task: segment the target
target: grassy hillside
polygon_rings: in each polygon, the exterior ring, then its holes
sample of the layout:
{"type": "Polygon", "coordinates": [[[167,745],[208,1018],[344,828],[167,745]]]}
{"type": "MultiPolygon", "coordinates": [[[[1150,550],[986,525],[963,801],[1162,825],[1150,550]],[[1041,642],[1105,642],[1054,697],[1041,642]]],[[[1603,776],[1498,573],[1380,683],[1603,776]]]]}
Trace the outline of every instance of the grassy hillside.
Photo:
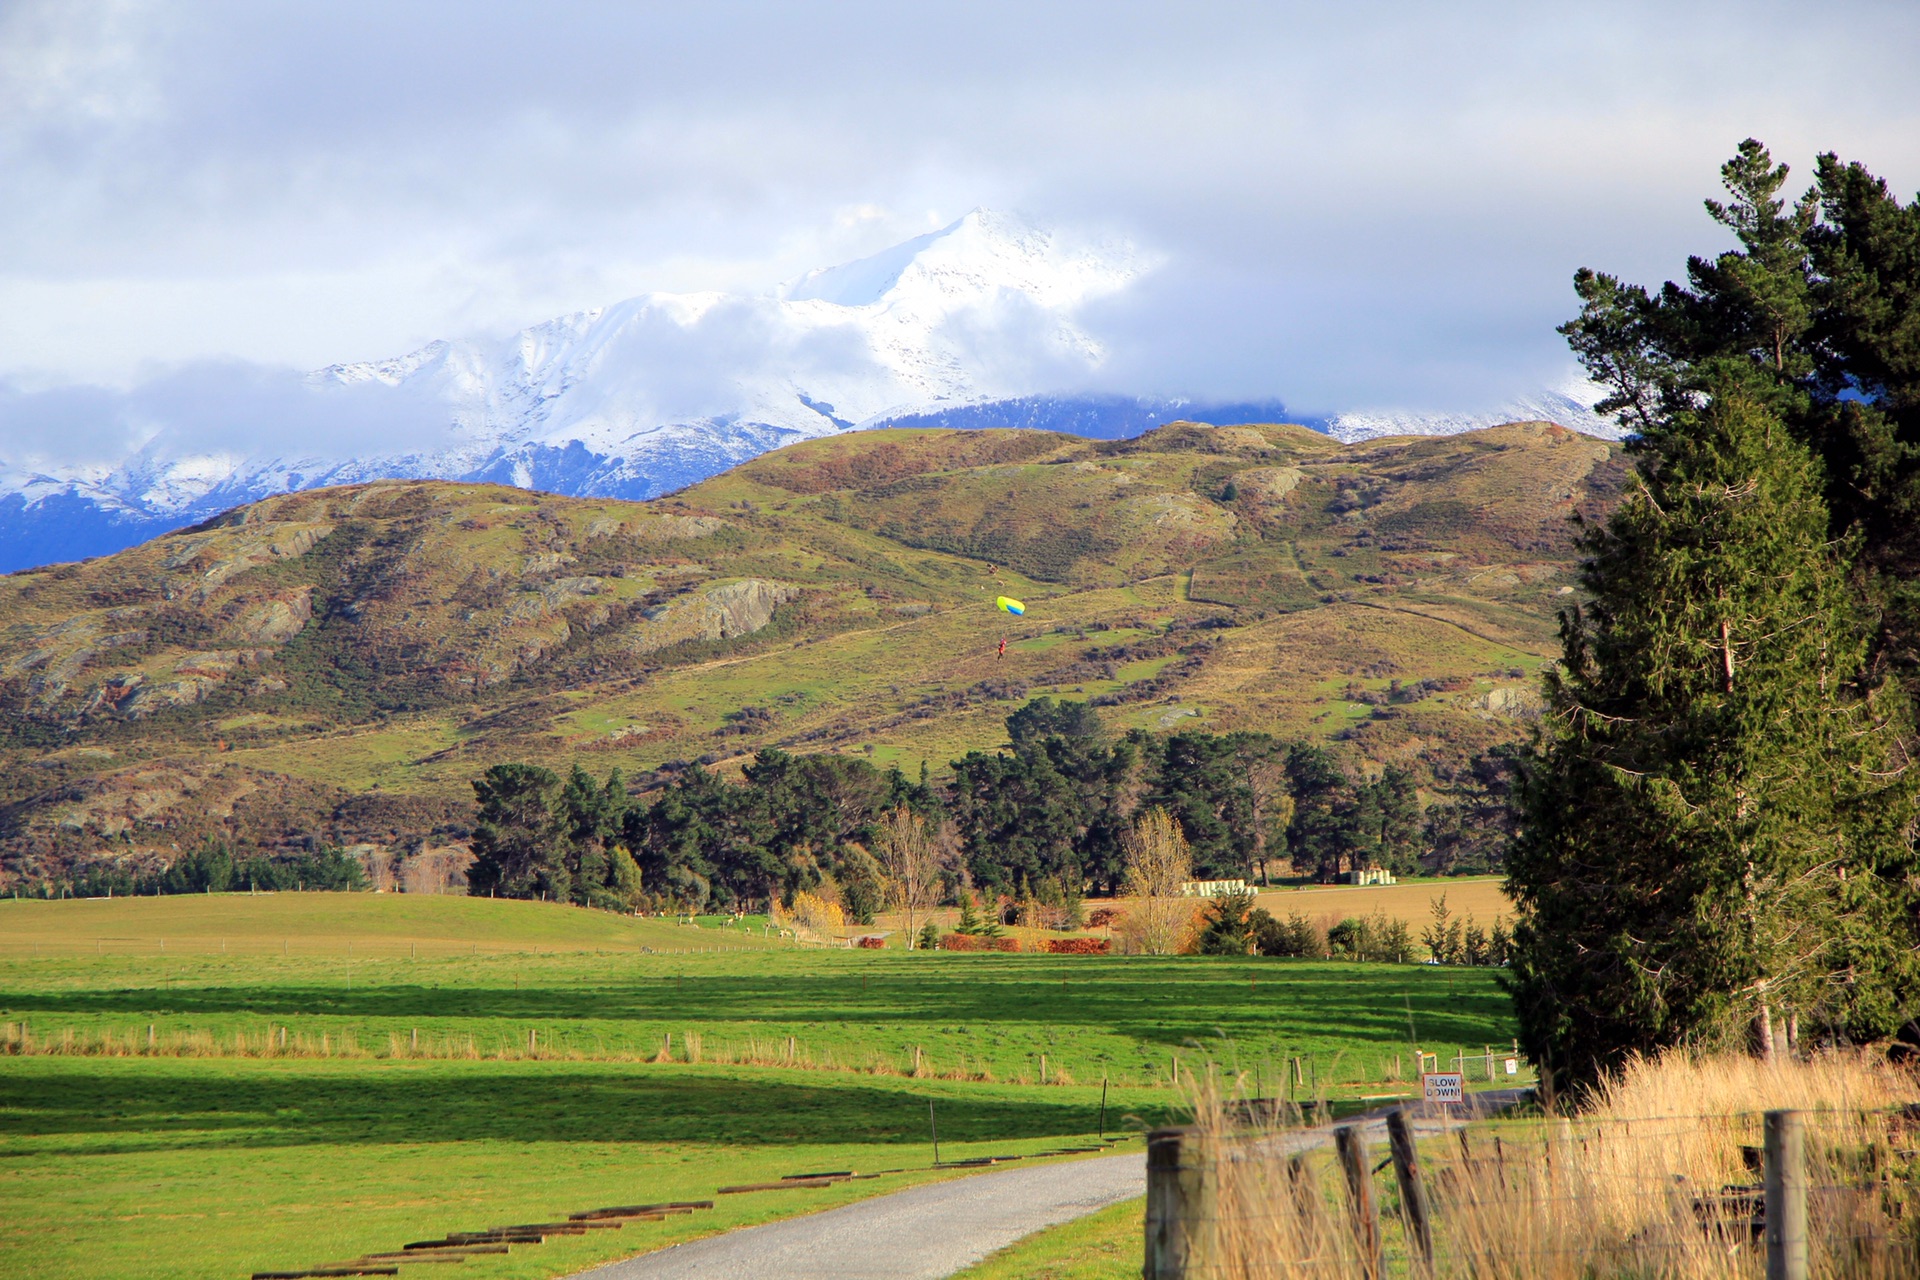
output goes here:
{"type": "Polygon", "coordinates": [[[0,577],[0,845],[10,880],[103,852],[163,859],[210,834],[261,846],[296,838],[396,843],[458,832],[473,775],[503,758],[645,772],[672,761],[741,759],[763,745],[846,751],[915,769],[1000,740],[1006,712],[1038,693],[1097,699],[1113,728],[1248,727],[1335,739],[1360,759],[1431,765],[1513,735],[1571,586],[1571,513],[1608,504],[1624,475],[1617,448],[1543,424],[1348,447],[1299,427],[1172,425],[1128,442],[1095,442],[1041,432],[865,432],[795,445],[652,504],[561,498],[497,486],[390,482],[282,496],[109,558],[0,577]],[[1021,620],[993,612],[1003,592],[1029,603],[1021,620]]]}

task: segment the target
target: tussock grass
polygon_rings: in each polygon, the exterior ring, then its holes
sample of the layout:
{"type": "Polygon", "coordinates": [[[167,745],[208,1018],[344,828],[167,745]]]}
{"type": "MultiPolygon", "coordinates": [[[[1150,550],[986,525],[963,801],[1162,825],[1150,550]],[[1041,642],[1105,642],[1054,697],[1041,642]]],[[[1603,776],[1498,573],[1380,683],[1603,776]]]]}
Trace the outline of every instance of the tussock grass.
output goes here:
{"type": "MultiPolygon", "coordinates": [[[[1920,1100],[1920,1080],[1870,1053],[1846,1052],[1776,1063],[1676,1054],[1631,1063],[1578,1115],[1480,1122],[1458,1132],[1433,1132],[1417,1145],[1433,1212],[1434,1277],[1499,1277],[1503,1280],[1758,1280],[1766,1257],[1756,1228],[1763,1113],[1776,1108],[1804,1111],[1814,1274],[1839,1280],[1892,1280],[1920,1268],[1920,1198],[1909,1105],[1920,1100]]],[[[1232,1100],[1215,1079],[1197,1081],[1195,1108],[1218,1199],[1211,1225],[1222,1278],[1361,1275],[1362,1259],[1344,1174],[1326,1151],[1294,1158],[1278,1131],[1250,1137],[1235,1128],[1232,1100]]],[[[1373,1173],[1389,1269],[1414,1266],[1416,1254],[1393,1176],[1373,1173]]],[[[1385,1155],[1377,1138],[1368,1164],[1385,1155]]]]}

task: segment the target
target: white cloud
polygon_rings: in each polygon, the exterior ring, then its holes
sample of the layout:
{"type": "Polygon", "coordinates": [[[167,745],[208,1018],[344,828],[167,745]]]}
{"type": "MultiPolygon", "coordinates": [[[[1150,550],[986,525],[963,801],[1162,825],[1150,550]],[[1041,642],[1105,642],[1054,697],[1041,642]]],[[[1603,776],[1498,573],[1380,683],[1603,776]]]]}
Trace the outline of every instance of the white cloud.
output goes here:
{"type": "Polygon", "coordinates": [[[436,336],[491,334],[653,289],[753,291],[929,230],[978,205],[1021,208],[1043,224],[1124,232],[1166,254],[1166,267],[1143,289],[1091,313],[1111,356],[1101,376],[1130,390],[1281,397],[1314,408],[1389,402],[1471,403],[1554,381],[1568,364],[1551,326],[1569,311],[1572,268],[1590,263],[1657,280],[1714,238],[1698,208],[1720,160],[1753,133],[1804,172],[1815,150],[1834,148],[1883,172],[1904,192],[1920,185],[1920,90],[1910,68],[1920,11],[1893,2],[1829,6],[1815,25],[1786,3],[1513,6],[1508,4],[889,5],[90,4],[45,1],[9,7],[0,31],[0,375],[138,382],[155,363],[231,358],[302,367],[394,353],[436,336]]]}

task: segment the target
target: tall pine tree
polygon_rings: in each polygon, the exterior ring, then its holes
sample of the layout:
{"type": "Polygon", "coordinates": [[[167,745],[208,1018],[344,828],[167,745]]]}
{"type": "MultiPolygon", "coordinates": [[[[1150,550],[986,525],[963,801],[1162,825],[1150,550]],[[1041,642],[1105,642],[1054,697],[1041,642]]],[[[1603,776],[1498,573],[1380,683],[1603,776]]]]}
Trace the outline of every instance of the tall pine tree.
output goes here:
{"type": "Polygon", "coordinates": [[[1564,663],[1549,683],[1550,728],[1521,781],[1521,828],[1509,853],[1510,889],[1521,911],[1509,981],[1530,1055],[1560,1088],[1585,1088],[1632,1052],[1743,1041],[1756,1030],[1770,1047],[1776,1022],[1809,1036],[1883,1037],[1900,1026],[1915,988],[1911,904],[1913,787],[1905,773],[1906,707],[1896,690],[1862,688],[1870,630],[1847,587],[1845,557],[1830,541],[1819,467],[1767,406],[1778,386],[1729,360],[1716,372],[1697,369],[1704,408],[1648,412],[1637,447],[1641,482],[1605,526],[1587,535],[1584,583],[1592,602],[1563,617],[1564,663]]]}

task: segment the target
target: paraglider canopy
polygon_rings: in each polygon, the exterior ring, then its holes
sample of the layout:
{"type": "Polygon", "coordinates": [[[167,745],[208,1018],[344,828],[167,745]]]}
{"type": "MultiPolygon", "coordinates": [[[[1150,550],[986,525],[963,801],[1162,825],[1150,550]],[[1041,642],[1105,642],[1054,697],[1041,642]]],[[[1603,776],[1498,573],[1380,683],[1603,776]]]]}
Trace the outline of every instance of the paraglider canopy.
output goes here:
{"type": "Polygon", "coordinates": [[[1021,601],[1004,596],[999,596],[996,602],[998,609],[1007,613],[1017,616],[1024,616],[1025,606],[1021,601]]]}

